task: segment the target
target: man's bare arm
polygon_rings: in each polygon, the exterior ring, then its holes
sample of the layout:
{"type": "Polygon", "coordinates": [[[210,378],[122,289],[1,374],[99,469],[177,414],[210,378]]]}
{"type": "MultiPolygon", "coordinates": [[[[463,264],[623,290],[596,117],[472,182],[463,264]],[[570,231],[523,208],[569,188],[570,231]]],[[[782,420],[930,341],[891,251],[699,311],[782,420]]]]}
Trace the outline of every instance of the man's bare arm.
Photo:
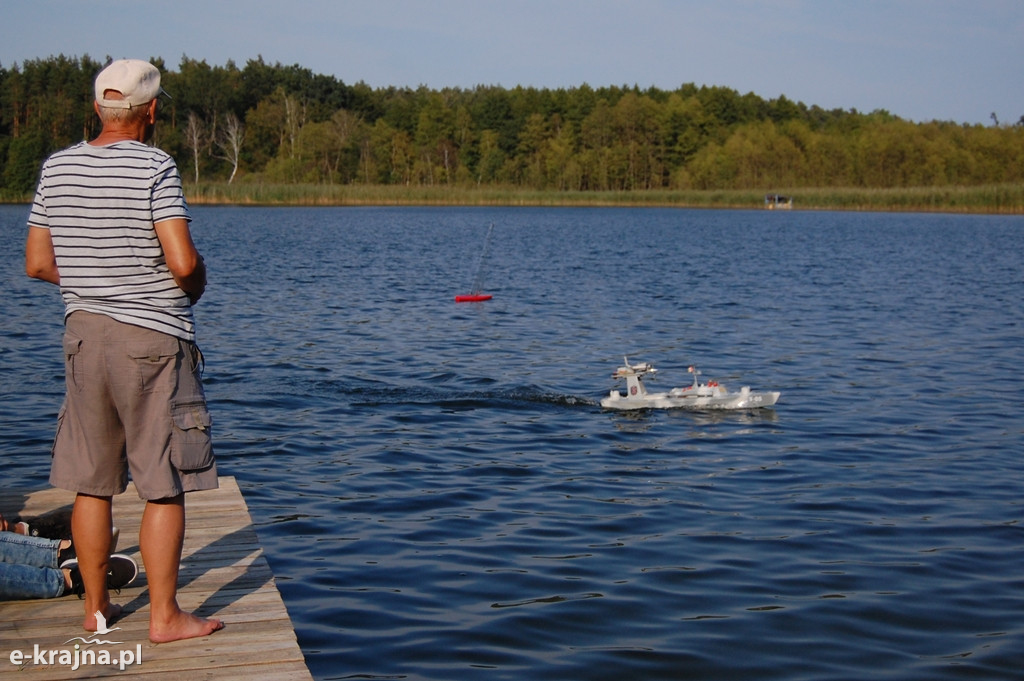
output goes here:
{"type": "Polygon", "coordinates": [[[60,277],[56,262],[52,240],[48,229],[30,225],[26,243],[25,260],[27,276],[59,285],[60,277]]]}
{"type": "Polygon", "coordinates": [[[175,282],[189,296],[191,304],[195,304],[204,293],[206,285],[206,268],[203,260],[192,240],[187,219],[178,218],[155,223],[155,230],[164,252],[166,261],[175,282]]]}

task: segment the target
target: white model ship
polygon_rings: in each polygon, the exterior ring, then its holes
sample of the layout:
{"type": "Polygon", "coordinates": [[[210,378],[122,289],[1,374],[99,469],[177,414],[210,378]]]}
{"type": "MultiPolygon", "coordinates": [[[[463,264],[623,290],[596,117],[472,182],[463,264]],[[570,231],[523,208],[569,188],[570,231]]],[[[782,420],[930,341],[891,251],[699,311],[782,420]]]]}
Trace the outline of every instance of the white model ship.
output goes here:
{"type": "Polygon", "coordinates": [[[605,408],[624,410],[685,408],[696,409],[728,409],[732,410],[768,407],[775,405],[782,393],[753,391],[746,385],[737,392],[731,392],[717,381],[699,382],[700,371],[692,366],[687,369],[693,376],[693,385],[683,388],[674,388],[667,392],[648,392],[643,380],[645,376],[654,376],[658,371],[649,363],[630,364],[628,358],[624,358],[624,366],[619,367],[611,376],[616,379],[625,379],[627,391],[623,394],[614,389],[599,403],[605,408]]]}

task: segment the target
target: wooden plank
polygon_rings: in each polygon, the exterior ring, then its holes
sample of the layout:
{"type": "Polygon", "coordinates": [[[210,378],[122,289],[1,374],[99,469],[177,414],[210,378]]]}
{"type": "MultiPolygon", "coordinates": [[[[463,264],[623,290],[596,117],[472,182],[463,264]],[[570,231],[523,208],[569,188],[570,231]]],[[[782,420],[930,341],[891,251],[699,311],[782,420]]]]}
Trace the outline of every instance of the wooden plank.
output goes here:
{"type": "MultiPolygon", "coordinates": [[[[101,637],[81,631],[82,602],[73,596],[43,600],[0,602],[0,678],[63,679],[116,678],[158,681],[183,678],[249,681],[259,678],[305,681],[312,679],[297,642],[293,628],[234,477],[220,477],[220,489],[189,494],[186,498],[187,526],[179,583],[179,602],[184,609],[223,619],[226,628],[207,637],[156,645],[148,641],[149,604],[144,572],[133,584],[111,598],[124,607],[125,615],[113,625],[118,628],[101,637]],[[72,671],[76,643],[80,661],[86,649],[99,660],[103,650],[112,658],[113,665],[83,664],[72,671]],[[121,670],[117,662],[130,656],[141,657],[121,670]],[[22,665],[10,662],[13,651],[23,652],[22,665]],[[75,637],[112,642],[84,644],[75,637]],[[37,650],[47,661],[41,665],[37,650]],[[47,655],[53,650],[53,664],[47,655]]],[[[75,495],[62,490],[48,489],[27,493],[5,493],[0,499],[0,511],[7,517],[33,517],[61,509],[70,509],[75,495]]],[[[121,531],[117,551],[131,555],[144,571],[138,548],[138,532],[144,505],[131,484],[127,492],[114,499],[114,522],[121,531]]]]}

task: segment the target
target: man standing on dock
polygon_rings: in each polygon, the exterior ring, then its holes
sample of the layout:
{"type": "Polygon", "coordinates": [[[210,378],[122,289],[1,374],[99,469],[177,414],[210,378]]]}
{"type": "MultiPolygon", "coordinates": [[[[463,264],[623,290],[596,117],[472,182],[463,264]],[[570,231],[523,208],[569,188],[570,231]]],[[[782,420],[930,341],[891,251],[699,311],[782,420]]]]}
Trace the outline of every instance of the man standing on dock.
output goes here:
{"type": "Polygon", "coordinates": [[[161,90],[159,69],[141,60],[118,60],[109,65],[96,77],[94,107],[103,127],[97,137],[54,154],[44,163],[28,223],[26,267],[27,276],[58,284],[66,307],[64,342],[66,398],[58,416],[50,479],[52,485],[77,492],[72,518],[72,532],[85,591],[85,629],[96,631],[99,614],[108,624],[122,613],[108,598],[108,566],[111,546],[112,496],[126,491],[129,470],[141,498],[147,500],[139,540],[150,596],[150,640],[162,642],[208,635],[224,626],[219,620],[201,618],[178,608],[177,582],[184,537],[186,492],[218,487],[211,442],[209,415],[200,378],[201,354],[196,345],[193,307],[206,289],[206,269],[189,233],[190,216],[175,163],[168,154],[147,144],[154,129],[161,90]]]}

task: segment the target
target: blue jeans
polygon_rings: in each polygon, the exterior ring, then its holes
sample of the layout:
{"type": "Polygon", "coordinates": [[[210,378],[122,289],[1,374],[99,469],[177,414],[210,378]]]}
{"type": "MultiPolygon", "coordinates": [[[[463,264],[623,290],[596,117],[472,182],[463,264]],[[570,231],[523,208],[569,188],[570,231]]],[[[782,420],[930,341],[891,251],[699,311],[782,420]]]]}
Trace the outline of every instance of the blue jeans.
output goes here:
{"type": "Polygon", "coordinates": [[[58,597],[63,595],[65,590],[65,580],[63,572],[57,564],[60,541],[2,531],[0,535],[0,601],[58,597]]]}

